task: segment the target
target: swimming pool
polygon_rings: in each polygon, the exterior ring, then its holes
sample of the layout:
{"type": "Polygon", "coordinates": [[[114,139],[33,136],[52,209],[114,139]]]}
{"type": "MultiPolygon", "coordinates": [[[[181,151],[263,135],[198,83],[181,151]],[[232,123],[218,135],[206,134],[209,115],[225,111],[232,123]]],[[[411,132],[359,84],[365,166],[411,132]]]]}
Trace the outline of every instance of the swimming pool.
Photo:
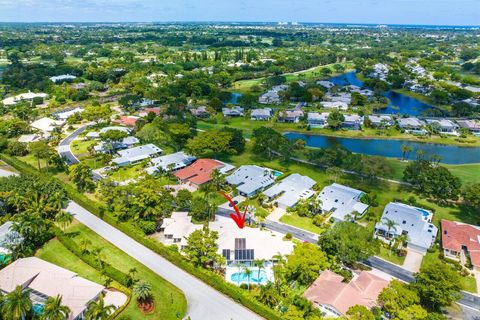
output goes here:
{"type": "Polygon", "coordinates": [[[33,304],[32,308],[35,315],[42,315],[43,313],[44,307],[45,306],[39,303],[34,303],[36,304],[33,304]]]}
{"type": "MultiPolygon", "coordinates": [[[[268,280],[267,274],[264,270],[260,270],[260,274],[257,270],[252,270],[252,272],[250,276],[250,283],[253,284],[263,284],[269,281],[268,280]]],[[[245,272],[241,272],[239,273],[237,272],[232,274],[230,278],[232,282],[239,283],[248,283],[249,279],[245,272]]]]}
{"type": "Polygon", "coordinates": [[[279,171],[274,170],[273,173],[274,177],[278,177],[282,175],[283,173],[279,171]]]}
{"type": "Polygon", "coordinates": [[[417,210],[421,212],[424,217],[428,217],[430,216],[430,212],[427,211],[423,209],[418,208],[417,210]]]}

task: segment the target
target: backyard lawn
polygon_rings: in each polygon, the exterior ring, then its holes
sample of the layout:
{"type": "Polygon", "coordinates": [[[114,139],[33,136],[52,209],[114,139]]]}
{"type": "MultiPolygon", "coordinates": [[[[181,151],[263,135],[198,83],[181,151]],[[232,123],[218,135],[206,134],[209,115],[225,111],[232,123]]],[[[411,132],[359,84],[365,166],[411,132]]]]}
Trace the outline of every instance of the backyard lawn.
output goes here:
{"type": "Polygon", "coordinates": [[[89,150],[88,152],[89,147],[93,146],[99,143],[97,142],[99,141],[91,140],[76,140],[71,143],[70,147],[73,154],[78,157],[89,155],[89,150]]]}
{"type": "Polygon", "coordinates": [[[312,219],[307,217],[301,217],[296,214],[293,213],[289,214],[287,213],[280,218],[280,222],[302,229],[309,231],[313,233],[318,234],[322,233],[326,229],[323,229],[313,224],[312,219]]]}
{"type": "MultiPolygon", "coordinates": [[[[147,282],[152,286],[152,291],[155,302],[155,309],[154,313],[147,315],[141,314],[134,300],[121,315],[126,319],[181,319],[186,311],[186,300],[182,292],[174,286],[134,259],[86,227],[76,222],[67,229],[67,233],[73,234],[72,240],[80,245],[81,241],[88,239],[92,243],[90,249],[97,248],[102,248],[101,253],[103,259],[114,267],[127,274],[134,267],[137,271],[136,276],[139,280],[147,282]]],[[[65,252],[60,250],[60,254],[53,249],[59,244],[57,240],[57,244],[46,245],[46,250],[39,251],[39,256],[52,259],[57,259],[51,262],[68,264],[66,267],[76,264],[77,258],[68,252],[62,257],[65,252]],[[69,262],[72,257],[74,262],[69,262]]],[[[98,278],[98,273],[94,273],[92,269],[87,267],[83,268],[82,264],[78,263],[81,266],[76,269],[85,269],[86,275],[98,278]]]]}
{"type": "Polygon", "coordinates": [[[119,182],[125,181],[130,179],[134,179],[138,178],[144,174],[145,174],[144,168],[143,164],[138,164],[136,165],[121,167],[115,170],[107,171],[106,173],[111,180],[119,182]]]}

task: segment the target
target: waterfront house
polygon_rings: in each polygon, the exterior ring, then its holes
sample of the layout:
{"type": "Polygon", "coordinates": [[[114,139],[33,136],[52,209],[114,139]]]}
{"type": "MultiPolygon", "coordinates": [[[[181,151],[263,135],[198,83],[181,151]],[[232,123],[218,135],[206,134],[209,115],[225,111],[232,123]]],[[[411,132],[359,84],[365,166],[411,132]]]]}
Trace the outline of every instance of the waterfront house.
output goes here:
{"type": "Polygon", "coordinates": [[[369,206],[359,201],[365,193],[363,191],[351,188],[334,182],[333,184],[324,188],[319,194],[317,198],[321,203],[321,208],[323,213],[331,213],[331,218],[336,222],[351,220],[346,217],[351,215],[351,219],[355,218],[352,214],[357,213],[359,217],[365,213],[369,206]]]}
{"type": "Polygon", "coordinates": [[[231,108],[222,108],[222,112],[225,117],[239,117],[244,116],[244,108],[243,108],[239,106],[235,106],[231,108]]]}
{"type": "Polygon", "coordinates": [[[132,164],[134,164],[146,159],[151,158],[158,156],[162,153],[162,149],[158,148],[158,147],[152,144],[147,144],[145,145],[139,146],[132,148],[118,151],[119,157],[113,159],[112,162],[118,166],[126,166],[132,164]]]}
{"type": "Polygon", "coordinates": [[[409,133],[420,134],[424,134],[427,132],[424,128],[426,124],[425,123],[425,122],[415,117],[410,117],[406,118],[401,118],[397,119],[398,126],[406,132],[409,133]]]}
{"type": "Polygon", "coordinates": [[[390,126],[394,124],[393,118],[391,116],[387,115],[370,115],[368,117],[374,127],[385,127],[390,126]]]}
{"type": "Polygon", "coordinates": [[[230,184],[236,186],[237,190],[240,195],[247,197],[251,197],[261,191],[270,186],[274,183],[275,179],[271,170],[261,167],[254,165],[243,165],[237,169],[234,173],[226,178],[226,181],[230,184]]]}
{"type": "Polygon", "coordinates": [[[341,124],[341,127],[344,128],[352,130],[359,130],[363,124],[363,117],[362,117],[358,115],[351,115],[345,114],[344,116],[344,120],[341,124]]]}
{"type": "Polygon", "coordinates": [[[480,227],[459,222],[441,219],[441,232],[442,247],[444,251],[444,256],[447,258],[459,261],[463,265],[467,264],[468,260],[470,260],[471,264],[476,271],[480,272],[480,227]]]}
{"type": "Polygon", "coordinates": [[[273,114],[273,110],[270,108],[263,108],[261,109],[254,109],[251,111],[250,118],[252,120],[270,120],[273,114]]]}
{"type": "Polygon", "coordinates": [[[316,83],[321,86],[327,89],[330,89],[336,85],[333,82],[322,80],[318,81],[316,83]]]}
{"type": "Polygon", "coordinates": [[[280,111],[278,115],[278,122],[293,123],[298,123],[303,116],[304,116],[304,112],[300,110],[283,110],[285,111],[280,111]]]}
{"type": "Polygon", "coordinates": [[[377,302],[379,294],[389,285],[389,281],[371,272],[366,271],[362,271],[358,274],[353,273],[353,278],[348,282],[344,282],[344,277],[326,269],[302,295],[319,308],[324,317],[345,317],[347,312],[352,306],[359,305],[370,309],[378,306],[377,302]]]}
{"type": "Polygon", "coordinates": [[[453,120],[445,119],[428,119],[426,120],[428,124],[437,124],[440,130],[440,133],[450,135],[458,135],[458,133],[459,125],[452,121],[453,120]]]}
{"type": "Polygon", "coordinates": [[[307,199],[313,196],[315,193],[312,188],[316,183],[314,180],[306,176],[303,176],[297,173],[294,173],[281,180],[281,181],[263,192],[268,198],[268,199],[279,207],[284,209],[294,207],[300,199],[307,199]]]}
{"type": "Polygon", "coordinates": [[[348,108],[348,103],[340,101],[322,101],[320,103],[322,107],[328,109],[332,109],[347,110],[348,108]]]}
{"type": "Polygon", "coordinates": [[[307,122],[310,127],[315,128],[323,128],[328,125],[327,124],[327,120],[329,115],[330,114],[325,112],[323,113],[313,112],[309,112],[307,115],[307,122]]]}
{"type": "Polygon", "coordinates": [[[408,248],[424,253],[431,247],[435,240],[438,230],[436,226],[432,224],[433,215],[430,211],[401,203],[391,202],[384,209],[380,222],[376,223],[375,228],[375,235],[380,238],[386,241],[390,241],[394,238],[403,235],[407,235],[408,248]],[[395,223],[394,227],[388,227],[386,223],[390,220],[395,223]]]}
{"type": "Polygon", "coordinates": [[[459,126],[468,130],[473,134],[476,135],[480,135],[480,121],[472,119],[473,120],[458,120],[456,121],[459,126]]]}

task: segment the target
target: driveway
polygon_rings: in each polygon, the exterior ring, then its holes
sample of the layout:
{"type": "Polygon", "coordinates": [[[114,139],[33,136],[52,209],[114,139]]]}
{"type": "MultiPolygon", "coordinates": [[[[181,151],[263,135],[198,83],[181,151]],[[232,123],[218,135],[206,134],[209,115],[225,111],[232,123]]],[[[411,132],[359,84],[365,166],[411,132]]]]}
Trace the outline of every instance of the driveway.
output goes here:
{"type": "Polygon", "coordinates": [[[77,220],[132,257],[183,291],[188,302],[187,316],[190,316],[192,320],[201,320],[205,319],[218,320],[254,320],[262,318],[251,311],[222,294],[206,284],[173,264],[159,255],[134,240],[115,228],[89,212],[74,202],[70,202],[66,210],[73,215],[77,220]]]}
{"type": "Polygon", "coordinates": [[[286,213],[286,210],[281,208],[275,207],[271,214],[270,214],[266,217],[266,221],[267,220],[275,222],[279,222],[281,217],[286,213]]]}
{"type": "Polygon", "coordinates": [[[407,254],[404,263],[402,267],[407,270],[414,273],[419,271],[420,269],[421,264],[425,254],[411,249],[407,249],[407,254]]]}

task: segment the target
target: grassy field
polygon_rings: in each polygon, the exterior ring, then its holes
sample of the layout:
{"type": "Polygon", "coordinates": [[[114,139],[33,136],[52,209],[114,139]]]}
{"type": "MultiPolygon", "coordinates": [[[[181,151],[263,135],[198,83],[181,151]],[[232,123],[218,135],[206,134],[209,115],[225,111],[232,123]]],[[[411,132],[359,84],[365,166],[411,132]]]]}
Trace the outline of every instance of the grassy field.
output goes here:
{"type": "Polygon", "coordinates": [[[405,256],[401,257],[396,254],[383,246],[380,246],[380,253],[377,255],[381,258],[388,261],[401,266],[403,265],[405,260],[405,256]]]}
{"type": "Polygon", "coordinates": [[[92,140],[75,140],[70,145],[72,153],[79,158],[86,155],[89,155],[88,148],[91,146],[98,144],[98,141],[92,140]]]}
{"type": "MultiPolygon", "coordinates": [[[[127,319],[178,319],[177,312],[181,319],[186,311],[186,300],[182,292],[174,286],[137,261],[132,258],[122,251],[84,226],[78,223],[74,223],[66,231],[73,235],[73,239],[79,246],[82,240],[88,239],[92,244],[90,249],[97,248],[102,248],[101,254],[103,259],[114,267],[127,274],[131,268],[137,268],[136,278],[149,283],[152,287],[155,303],[155,309],[154,313],[147,315],[142,315],[134,300],[121,315],[127,319]]],[[[38,252],[38,256],[77,272],[95,282],[103,283],[103,279],[99,281],[99,272],[83,264],[81,260],[72,254],[56,240],[52,240],[43,249],[38,252]]]]}
{"type": "Polygon", "coordinates": [[[280,222],[294,226],[311,232],[316,234],[320,234],[325,230],[313,224],[311,219],[307,217],[301,217],[295,214],[285,214],[280,218],[280,222]]]}
{"type": "Polygon", "coordinates": [[[137,165],[121,167],[116,170],[112,170],[107,173],[108,177],[114,181],[120,182],[125,181],[131,179],[135,179],[146,173],[145,172],[142,164],[137,164],[137,165]]]}

